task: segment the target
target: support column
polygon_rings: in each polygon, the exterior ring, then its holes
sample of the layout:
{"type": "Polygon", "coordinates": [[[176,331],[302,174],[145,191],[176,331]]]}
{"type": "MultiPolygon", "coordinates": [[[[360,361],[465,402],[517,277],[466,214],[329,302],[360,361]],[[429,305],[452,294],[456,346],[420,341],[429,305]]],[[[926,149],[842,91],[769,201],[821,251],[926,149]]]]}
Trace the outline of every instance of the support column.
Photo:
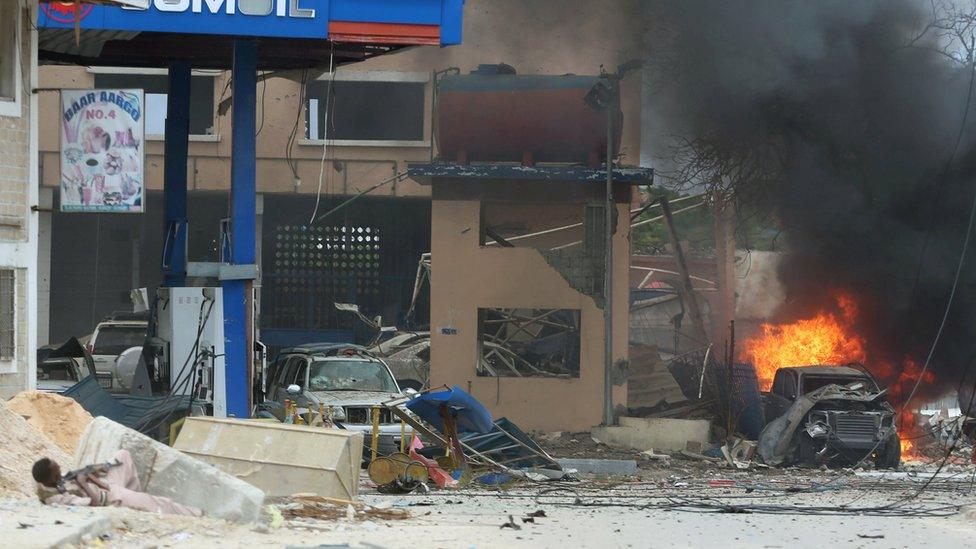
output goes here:
{"type": "MultiPolygon", "coordinates": [[[[230,263],[236,265],[254,265],[256,256],[255,239],[256,206],[255,185],[255,138],[257,58],[256,43],[250,39],[238,39],[234,41],[233,69],[231,194],[230,199],[231,220],[230,263]]],[[[248,417],[250,413],[250,389],[253,346],[252,314],[253,280],[222,280],[225,330],[226,375],[225,381],[228,416],[248,417]]]]}
{"type": "Polygon", "coordinates": [[[49,344],[50,324],[50,299],[51,287],[50,283],[52,255],[53,199],[54,189],[47,187],[39,188],[38,201],[39,210],[37,215],[38,228],[37,293],[37,346],[43,346],[49,344]]]}
{"type": "Polygon", "coordinates": [[[167,99],[167,113],[165,125],[164,161],[165,233],[163,256],[163,285],[169,287],[183,287],[186,282],[187,240],[187,169],[189,138],[189,121],[191,72],[189,64],[183,61],[176,61],[169,66],[169,85],[167,99]]]}
{"type": "Polygon", "coordinates": [[[716,193],[715,200],[715,234],[717,279],[718,287],[717,306],[713,313],[713,341],[721,346],[729,344],[730,335],[729,330],[730,322],[734,319],[735,299],[735,285],[736,281],[735,266],[734,212],[733,205],[716,193]]]}

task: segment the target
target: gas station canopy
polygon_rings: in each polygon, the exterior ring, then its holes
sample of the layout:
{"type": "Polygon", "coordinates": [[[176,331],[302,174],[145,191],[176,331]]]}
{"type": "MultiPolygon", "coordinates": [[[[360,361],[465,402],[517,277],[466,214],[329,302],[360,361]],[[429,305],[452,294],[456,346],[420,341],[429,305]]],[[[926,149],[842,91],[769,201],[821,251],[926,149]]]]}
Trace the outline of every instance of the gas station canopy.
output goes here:
{"type": "Polygon", "coordinates": [[[165,287],[184,287],[187,274],[187,166],[191,68],[231,68],[233,84],[229,221],[224,238],[228,244],[219,263],[214,265],[222,290],[224,366],[214,366],[212,390],[215,416],[250,417],[255,342],[253,282],[258,276],[255,235],[256,207],[255,189],[256,171],[256,87],[258,71],[298,69],[350,63],[409,46],[443,46],[461,43],[462,0],[125,0],[76,2],[41,2],[38,20],[38,58],[47,63],[168,68],[169,78],[164,153],[165,244],[161,263],[165,287]]]}
{"type": "Polygon", "coordinates": [[[235,38],[252,37],[257,43],[259,69],[297,69],[327,64],[331,58],[337,64],[358,61],[408,46],[421,45],[447,46],[461,43],[462,0],[146,0],[147,8],[100,4],[41,2],[39,20],[39,58],[43,62],[143,67],[161,67],[173,60],[186,61],[198,68],[229,68],[235,38]]]}

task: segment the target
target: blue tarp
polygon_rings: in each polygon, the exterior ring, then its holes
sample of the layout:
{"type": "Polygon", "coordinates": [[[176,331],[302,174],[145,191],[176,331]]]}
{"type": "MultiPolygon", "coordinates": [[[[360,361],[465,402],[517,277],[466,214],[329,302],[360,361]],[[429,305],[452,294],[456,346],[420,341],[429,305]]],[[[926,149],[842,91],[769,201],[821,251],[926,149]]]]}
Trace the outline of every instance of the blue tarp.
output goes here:
{"type": "Polygon", "coordinates": [[[494,428],[490,412],[475,398],[458,387],[454,387],[448,390],[431,392],[417,396],[406,404],[407,408],[426,422],[430,424],[443,433],[444,427],[440,412],[441,406],[446,405],[456,420],[459,433],[469,432],[488,433],[494,428]]]}

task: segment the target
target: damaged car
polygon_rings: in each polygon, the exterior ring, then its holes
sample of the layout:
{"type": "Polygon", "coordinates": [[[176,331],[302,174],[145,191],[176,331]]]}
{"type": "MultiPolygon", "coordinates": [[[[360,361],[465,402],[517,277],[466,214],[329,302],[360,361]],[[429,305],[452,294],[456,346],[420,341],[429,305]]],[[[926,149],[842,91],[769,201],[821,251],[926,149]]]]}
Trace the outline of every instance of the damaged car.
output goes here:
{"type": "Polygon", "coordinates": [[[369,444],[372,427],[371,414],[374,407],[380,408],[379,430],[380,434],[379,444],[383,453],[391,453],[400,447],[401,426],[388,409],[381,406],[383,402],[412,393],[402,391],[386,363],[361,346],[349,344],[322,343],[305,345],[282,350],[278,358],[268,370],[264,401],[258,407],[257,416],[285,420],[285,400],[292,400],[300,410],[323,410],[328,412],[331,420],[339,427],[364,433],[364,444],[369,444]]]}
{"type": "Polygon", "coordinates": [[[869,462],[879,468],[893,468],[899,465],[901,456],[900,441],[895,424],[895,411],[887,399],[887,393],[866,370],[847,366],[803,366],[777,369],[770,394],[766,395],[766,417],[770,420],[760,435],[758,452],[769,465],[832,466],[853,465],[869,462]]]}

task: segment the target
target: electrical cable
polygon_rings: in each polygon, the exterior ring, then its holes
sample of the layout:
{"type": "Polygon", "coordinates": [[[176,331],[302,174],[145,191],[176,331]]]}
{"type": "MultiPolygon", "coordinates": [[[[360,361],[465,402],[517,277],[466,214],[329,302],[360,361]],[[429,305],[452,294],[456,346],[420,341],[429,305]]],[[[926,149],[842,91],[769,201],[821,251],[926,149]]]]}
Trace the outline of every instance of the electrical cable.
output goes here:
{"type": "MultiPolygon", "coordinates": [[[[190,382],[197,363],[199,345],[203,330],[209,320],[215,301],[206,299],[201,305],[198,315],[198,327],[195,341],[175,378],[171,378],[171,385],[170,394],[162,399],[158,405],[152,407],[145,417],[144,422],[140,423],[137,430],[141,432],[147,432],[158,427],[168,420],[178,408],[176,404],[172,404],[172,409],[148,427],[147,424],[159,413],[172,403],[177,402],[184,396],[182,392],[190,382]],[[194,359],[194,368],[187,371],[191,358],[194,359]],[[204,305],[210,303],[205,316],[203,314],[204,305]]],[[[190,401],[192,406],[192,394],[190,401]]]]}
{"type": "Polygon", "coordinates": [[[268,74],[264,74],[261,79],[262,83],[261,113],[261,121],[259,126],[255,134],[256,139],[258,137],[263,129],[265,123],[266,113],[266,98],[268,74]]]}
{"type": "MultiPolygon", "coordinates": [[[[311,225],[328,217],[353,202],[385,185],[403,180],[408,176],[407,172],[401,172],[392,176],[377,183],[363,191],[351,197],[330,210],[313,219],[311,225]]],[[[272,230],[262,236],[262,240],[268,239],[274,236],[281,231],[281,225],[272,230]]]]}
{"type": "Polygon", "coordinates": [[[286,161],[292,173],[295,180],[300,180],[296,162],[292,155],[295,142],[297,141],[298,129],[302,119],[302,115],[305,110],[305,100],[307,92],[307,87],[308,69],[303,69],[300,81],[300,87],[298,95],[298,105],[295,122],[286,142],[285,153],[286,161]]]}
{"type": "Polygon", "coordinates": [[[335,79],[335,70],[333,58],[333,53],[330,49],[330,60],[329,64],[330,78],[325,99],[325,114],[323,122],[323,146],[320,164],[320,171],[318,181],[315,204],[310,219],[309,224],[313,223],[318,212],[321,197],[324,174],[324,168],[328,149],[329,125],[333,120],[329,112],[332,107],[332,91],[335,79]]]}

